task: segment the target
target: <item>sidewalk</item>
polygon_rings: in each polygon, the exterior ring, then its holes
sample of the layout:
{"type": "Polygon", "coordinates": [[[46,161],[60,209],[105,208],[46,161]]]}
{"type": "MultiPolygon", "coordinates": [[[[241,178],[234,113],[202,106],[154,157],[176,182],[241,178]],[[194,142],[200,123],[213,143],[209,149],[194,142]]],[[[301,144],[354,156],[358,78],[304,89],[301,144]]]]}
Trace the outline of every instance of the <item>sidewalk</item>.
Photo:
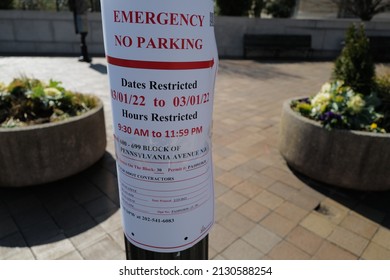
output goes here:
{"type": "MultiPolygon", "coordinates": [[[[276,63],[263,63],[247,60],[221,60],[217,80],[214,104],[213,151],[215,170],[216,222],[210,234],[210,259],[390,259],[390,193],[359,193],[323,186],[298,177],[286,166],[277,149],[279,123],[282,103],[286,98],[314,94],[329,79],[333,64],[328,62],[276,63]]],[[[0,81],[8,83],[15,77],[22,75],[32,76],[44,80],[54,79],[63,81],[65,88],[98,95],[104,101],[108,142],[106,154],[99,162],[84,172],[56,183],[29,188],[14,189],[0,188],[0,259],[125,259],[124,245],[119,206],[113,143],[108,81],[105,58],[94,58],[92,65],[77,62],[77,58],[41,57],[0,57],[0,81]]]]}

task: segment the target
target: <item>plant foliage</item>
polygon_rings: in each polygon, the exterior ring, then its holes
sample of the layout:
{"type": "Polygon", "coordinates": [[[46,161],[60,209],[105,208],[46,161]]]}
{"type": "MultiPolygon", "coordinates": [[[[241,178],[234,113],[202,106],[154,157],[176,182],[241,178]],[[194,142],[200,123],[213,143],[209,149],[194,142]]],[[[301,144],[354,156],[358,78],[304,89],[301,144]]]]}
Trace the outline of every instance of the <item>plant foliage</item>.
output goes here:
{"type": "Polygon", "coordinates": [[[369,40],[365,33],[364,27],[362,24],[358,29],[354,24],[347,30],[345,45],[340,56],[336,59],[333,74],[333,78],[337,80],[342,80],[355,91],[364,95],[370,95],[375,85],[375,67],[370,50],[369,40]]]}
{"type": "Polygon", "coordinates": [[[292,16],[293,15],[296,4],[296,0],[268,0],[265,6],[265,12],[270,15],[271,15],[275,18],[288,18],[292,16]]]}
{"type": "Polygon", "coordinates": [[[266,2],[266,0],[253,0],[252,7],[254,17],[261,17],[261,15],[262,11],[265,6],[266,2]]]}
{"type": "MultiPolygon", "coordinates": [[[[68,0],[0,0],[0,9],[9,9],[32,10],[36,10],[57,11],[69,11],[69,5],[68,0]]],[[[91,12],[100,11],[100,0],[87,0],[91,12]]],[[[79,1],[81,0],[76,0],[79,1]]]]}
{"type": "Polygon", "coordinates": [[[380,132],[386,132],[380,125],[383,117],[376,109],[379,103],[378,99],[375,95],[365,96],[355,92],[351,87],[345,85],[343,81],[332,81],[334,82],[324,84],[319,92],[313,97],[293,102],[292,108],[296,111],[307,117],[320,122],[325,128],[329,129],[333,128],[344,129],[380,132]]]}
{"type": "Polygon", "coordinates": [[[382,126],[387,130],[385,131],[390,131],[390,74],[380,76],[376,78],[376,92],[378,93],[378,97],[381,99],[382,103],[380,108],[383,113],[384,117],[382,126]]]}
{"type": "Polygon", "coordinates": [[[347,31],[346,38],[346,43],[340,56],[336,59],[334,67],[332,81],[324,84],[319,92],[311,97],[304,99],[293,101],[291,105],[292,109],[304,116],[319,122],[327,129],[333,128],[387,133],[390,129],[390,75],[376,76],[375,71],[375,66],[372,60],[369,50],[369,41],[365,34],[363,26],[358,29],[354,25],[347,31]]]}
{"type": "Polygon", "coordinates": [[[97,102],[96,97],[72,92],[63,88],[60,82],[51,80],[47,85],[39,80],[24,77],[15,79],[7,86],[0,83],[0,127],[16,127],[43,123],[60,121],[70,117],[82,114],[96,106],[97,102]]]}
{"type": "Polygon", "coordinates": [[[248,15],[248,12],[251,8],[252,4],[252,0],[217,0],[216,2],[218,6],[220,15],[231,16],[243,16],[248,15]]]}
{"type": "Polygon", "coordinates": [[[390,0],[331,0],[339,6],[339,9],[344,10],[349,13],[359,18],[364,21],[370,21],[376,14],[384,12],[390,9],[390,0]]]}
{"type": "Polygon", "coordinates": [[[0,9],[13,9],[13,0],[1,0],[0,3],[0,9]]]}

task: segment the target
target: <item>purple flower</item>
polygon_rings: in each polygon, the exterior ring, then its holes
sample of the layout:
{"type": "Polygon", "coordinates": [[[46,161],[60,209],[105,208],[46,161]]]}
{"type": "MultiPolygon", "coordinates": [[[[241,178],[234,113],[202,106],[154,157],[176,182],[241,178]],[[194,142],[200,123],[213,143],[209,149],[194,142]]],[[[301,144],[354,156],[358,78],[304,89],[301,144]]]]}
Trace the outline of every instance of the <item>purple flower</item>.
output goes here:
{"type": "Polygon", "coordinates": [[[310,98],[304,98],[302,99],[298,100],[302,103],[311,104],[310,98]]]}
{"type": "Polygon", "coordinates": [[[320,115],[319,119],[322,121],[326,122],[330,122],[331,120],[336,119],[338,121],[342,119],[342,116],[339,114],[335,113],[331,111],[329,111],[325,113],[321,115],[320,115]]]}

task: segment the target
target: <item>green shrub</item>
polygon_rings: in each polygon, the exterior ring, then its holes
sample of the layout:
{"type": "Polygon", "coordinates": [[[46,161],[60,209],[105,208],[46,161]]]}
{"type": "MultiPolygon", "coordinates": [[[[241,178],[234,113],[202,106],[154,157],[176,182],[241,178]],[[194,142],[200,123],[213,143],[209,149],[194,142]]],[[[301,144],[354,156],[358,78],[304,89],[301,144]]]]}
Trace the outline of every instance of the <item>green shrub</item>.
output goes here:
{"type": "MultiPolygon", "coordinates": [[[[11,6],[12,4],[12,8],[22,10],[37,10],[56,11],[67,11],[69,10],[68,5],[68,0],[13,0],[11,6]]],[[[8,0],[0,0],[1,1],[10,1],[8,0]]],[[[95,1],[91,1],[92,4],[95,1]]]]}
{"type": "Polygon", "coordinates": [[[370,50],[369,41],[365,33],[364,27],[362,24],[358,29],[354,24],[347,30],[345,45],[340,55],[336,60],[333,72],[333,78],[337,80],[342,80],[355,91],[364,95],[370,95],[375,85],[375,67],[370,50]]]}
{"type": "Polygon", "coordinates": [[[296,3],[296,0],[268,0],[265,6],[265,12],[270,15],[271,15],[275,18],[288,18],[292,16],[293,15],[296,3]]]}
{"type": "Polygon", "coordinates": [[[0,3],[0,9],[13,9],[13,0],[1,0],[0,3]]]}
{"type": "Polygon", "coordinates": [[[390,103],[390,74],[388,74],[386,75],[380,76],[376,78],[376,82],[377,90],[379,97],[385,101],[390,103]]]}
{"type": "Polygon", "coordinates": [[[80,115],[96,106],[97,102],[96,97],[75,93],[65,89],[61,86],[61,82],[54,81],[52,80],[47,84],[35,79],[25,78],[14,79],[8,86],[0,83],[0,127],[11,127],[24,126],[43,123],[60,121],[70,117],[80,115]]]}
{"type": "Polygon", "coordinates": [[[244,16],[248,15],[248,12],[251,8],[252,4],[252,0],[217,0],[216,2],[218,7],[219,13],[219,15],[232,16],[244,16]]]}
{"type": "Polygon", "coordinates": [[[370,51],[370,43],[365,33],[363,25],[358,28],[353,24],[348,30],[346,34],[346,43],[340,55],[335,61],[332,76],[333,81],[324,84],[319,92],[312,97],[296,101],[292,103],[292,109],[298,112],[305,117],[318,121],[326,128],[330,129],[334,128],[386,133],[390,131],[390,74],[379,77],[375,75],[375,68],[370,51]]]}
{"type": "Polygon", "coordinates": [[[381,109],[382,114],[384,115],[383,124],[382,124],[385,129],[390,132],[390,74],[380,76],[376,78],[376,91],[378,95],[382,102],[381,109]]]}
{"type": "Polygon", "coordinates": [[[253,15],[256,17],[261,17],[261,15],[262,11],[265,6],[266,2],[266,0],[253,0],[252,7],[253,11],[253,15]]]}
{"type": "Polygon", "coordinates": [[[386,132],[382,125],[383,115],[377,109],[377,99],[372,96],[364,96],[355,92],[341,81],[332,81],[334,82],[324,84],[319,92],[312,97],[295,101],[291,104],[293,109],[306,117],[320,122],[325,128],[330,129],[334,128],[378,132],[386,132]]]}

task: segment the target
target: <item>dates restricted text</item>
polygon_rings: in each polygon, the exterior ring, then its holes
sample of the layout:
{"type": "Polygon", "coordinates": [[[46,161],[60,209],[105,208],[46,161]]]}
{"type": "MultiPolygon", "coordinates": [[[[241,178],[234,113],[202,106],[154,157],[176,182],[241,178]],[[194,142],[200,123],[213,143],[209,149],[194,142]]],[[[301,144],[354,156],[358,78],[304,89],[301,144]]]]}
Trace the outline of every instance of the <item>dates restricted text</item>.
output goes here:
{"type": "Polygon", "coordinates": [[[188,247],[208,232],[213,223],[213,178],[211,150],[211,117],[213,100],[207,71],[197,71],[183,79],[182,72],[177,78],[167,72],[161,72],[154,77],[140,74],[128,69],[123,77],[118,78],[111,84],[110,95],[114,113],[113,122],[121,205],[128,230],[125,230],[126,237],[149,250],[157,247],[167,250],[188,247]],[[175,233],[169,235],[159,236],[159,231],[175,233]]]}
{"type": "MultiPolygon", "coordinates": [[[[140,107],[146,106],[147,102],[149,102],[155,107],[164,107],[167,105],[167,101],[163,99],[160,99],[156,97],[151,99],[150,101],[143,95],[132,94],[116,90],[111,89],[111,98],[117,102],[125,104],[129,106],[142,106],[140,107]]],[[[187,107],[204,104],[210,102],[210,93],[201,93],[203,94],[190,95],[186,96],[182,95],[178,96],[175,96],[170,99],[168,104],[172,105],[175,107],[187,107]]]]}

